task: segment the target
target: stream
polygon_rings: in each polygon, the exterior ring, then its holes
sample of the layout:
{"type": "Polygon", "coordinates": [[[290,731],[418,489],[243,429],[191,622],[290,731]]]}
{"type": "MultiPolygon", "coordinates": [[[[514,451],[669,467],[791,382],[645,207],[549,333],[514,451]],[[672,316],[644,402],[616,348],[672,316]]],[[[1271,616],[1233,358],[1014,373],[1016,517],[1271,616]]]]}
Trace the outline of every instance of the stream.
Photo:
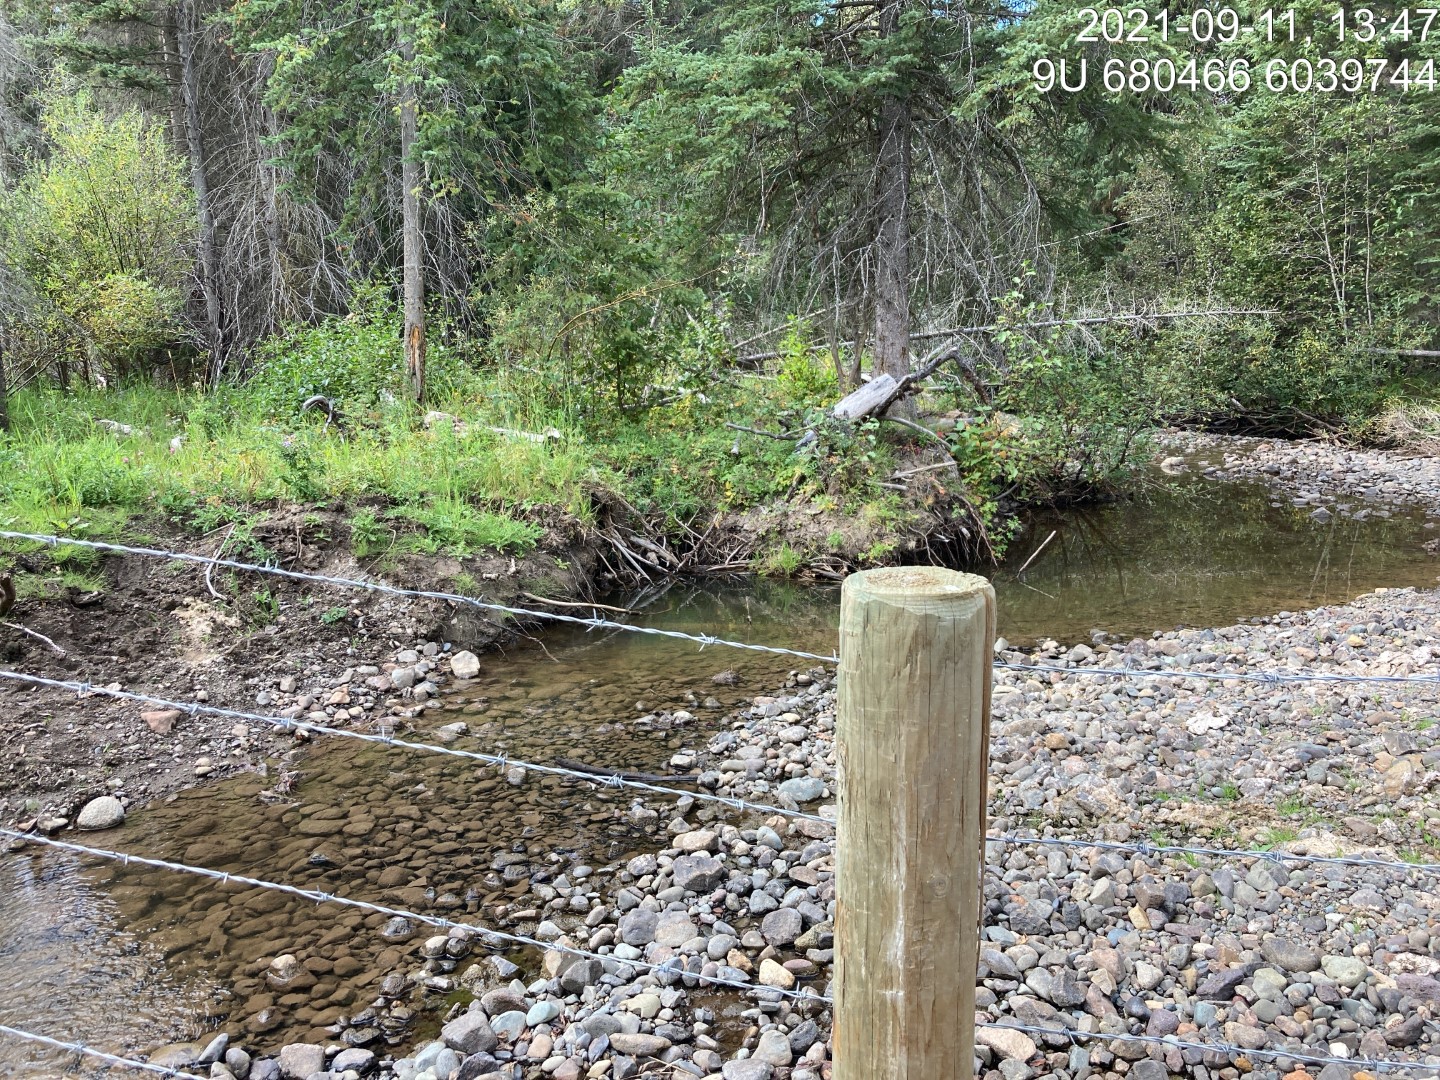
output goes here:
{"type": "MultiPolygon", "coordinates": [[[[91,866],[71,854],[40,849],[0,859],[0,957],[6,974],[0,1022],[122,1053],[146,1055],[160,1046],[225,1029],[251,1050],[272,1051],[288,1041],[330,1041],[324,1027],[367,1006],[386,973],[409,964],[417,941],[385,940],[384,917],[186,876],[109,863],[91,866]],[[286,951],[307,959],[303,982],[276,992],[264,980],[270,958],[286,951]]],[[[307,749],[288,800],[262,799],[276,778],[247,774],[134,811],[122,830],[80,840],[482,923],[487,911],[524,895],[533,883],[588,865],[597,877],[656,844],[622,816],[631,795],[552,776],[512,785],[492,769],[397,749],[321,739],[307,749]]],[[[1347,600],[1377,587],[1435,586],[1440,563],[1419,546],[1438,534],[1424,513],[1375,510],[1362,522],[1338,514],[1322,525],[1265,487],[1188,477],[1169,481],[1135,501],[1029,519],[995,573],[1002,635],[1014,643],[1122,638],[1188,625],[1214,626],[1347,600]]],[[[796,665],[783,658],[642,635],[557,628],[535,642],[483,657],[481,675],[419,721],[427,730],[464,720],[475,747],[545,762],[560,759],[660,772],[677,750],[702,748],[733,707],[783,684],[796,665]],[[692,717],[674,726],[650,718],[677,709],[692,717]]],[[[649,625],[825,653],[834,650],[839,589],[747,580],[675,584],[651,600],[637,619],[649,625]]],[[[0,1077],[80,1075],[73,1058],[0,1038],[0,1077]]],[[[423,1013],[399,1037],[403,1046],[434,1030],[434,1016],[423,1013]]]]}

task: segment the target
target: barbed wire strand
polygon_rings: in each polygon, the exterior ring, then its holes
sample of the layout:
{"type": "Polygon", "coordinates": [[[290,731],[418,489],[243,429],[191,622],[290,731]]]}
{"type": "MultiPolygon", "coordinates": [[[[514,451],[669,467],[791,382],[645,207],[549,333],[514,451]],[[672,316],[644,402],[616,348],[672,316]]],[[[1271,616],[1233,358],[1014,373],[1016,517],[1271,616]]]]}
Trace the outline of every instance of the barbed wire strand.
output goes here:
{"type": "Polygon", "coordinates": [[[169,1077],[179,1077],[193,1080],[204,1075],[180,1070],[116,1055],[90,1047],[80,1042],[69,1042],[0,1023],[0,1033],[28,1041],[98,1059],[110,1064],[153,1073],[169,1077]]]}
{"type": "Polygon", "coordinates": [[[1014,846],[1034,845],[1066,848],[1093,849],[1150,856],[1175,854],[1200,856],[1220,859],[1269,861],[1275,863],[1292,862],[1353,867],[1378,868],[1432,874],[1440,873],[1440,864],[1362,858],[1354,856],[1325,856],[1289,852],[1278,849],[1260,849],[1254,850],[1196,847],[1151,843],[1127,843],[1082,839],[1042,837],[1028,837],[1012,834],[986,836],[986,842],[1014,846]]]}
{"type": "MultiPolygon", "coordinates": [[[[600,776],[559,766],[544,765],[498,755],[409,740],[389,735],[368,734],[295,719],[281,718],[200,703],[178,701],[81,682],[53,679],[0,669],[0,679],[151,704],[193,714],[200,713],[269,724],[283,731],[309,731],[341,738],[464,759],[500,767],[517,767],[606,787],[634,789],[668,797],[711,802],[736,810],[814,821],[833,827],[835,820],[817,814],[702,792],[693,792],[610,776],[600,776]]],[[[1129,843],[1080,838],[1032,837],[1015,834],[988,834],[986,842],[1014,846],[1032,845],[1076,849],[1094,849],[1147,856],[1188,855],[1220,859],[1269,861],[1372,868],[1440,875],[1440,864],[1366,858],[1357,856],[1325,856],[1271,849],[1234,849],[1141,842],[1129,843]]]]}
{"type": "Polygon", "coordinates": [[[784,816],[834,825],[834,820],[800,810],[751,802],[702,791],[687,791],[624,778],[613,774],[594,774],[560,766],[548,765],[512,758],[504,754],[492,754],[406,739],[384,734],[373,734],[335,727],[306,720],[277,717],[194,702],[183,702],[81,682],[55,679],[0,669],[0,679],[154,705],[177,710],[193,715],[200,713],[267,724],[283,731],[306,731],[352,740],[475,761],[502,768],[517,767],[543,774],[582,780],[603,787],[639,790],[648,793],[720,804],[733,810],[784,816]]]}
{"type": "Polygon", "coordinates": [[[0,538],[37,542],[52,546],[76,546],[92,550],[137,555],[283,577],[290,579],[364,590],[413,599],[427,599],[466,605],[498,613],[582,626],[592,629],[609,629],[696,642],[702,646],[715,645],[836,664],[836,657],[783,648],[722,639],[711,635],[694,635],[680,631],[634,625],[596,617],[583,617],[516,607],[448,592],[405,588],[382,583],[303,572],[227,559],[105,542],[0,530],[0,538]]]}
{"type": "Polygon", "coordinates": [[[1440,1065],[1387,1059],[1347,1058],[1270,1048],[1252,1049],[1225,1042],[1205,1043],[1166,1036],[1120,1033],[1087,1032],[1065,1027],[1057,1028],[1002,1022],[976,1024],[985,1028],[1018,1031],[1028,1035],[1057,1036],[1081,1040],[1119,1041],[1158,1046],[1165,1049],[1194,1050],[1233,1057],[1262,1058],[1272,1061],[1283,1060],[1300,1064],[1325,1066],[1334,1064],[1353,1069],[1363,1068],[1376,1071],[1413,1070],[1440,1072],[1440,1065]]]}
{"type": "MultiPolygon", "coordinates": [[[[273,890],[320,903],[335,903],[394,917],[410,919],[442,929],[464,929],[492,939],[563,952],[585,958],[698,981],[702,985],[721,985],[754,993],[834,1006],[833,998],[820,994],[755,985],[637,960],[625,960],[512,933],[490,929],[323,892],[210,869],[85,846],[0,828],[0,836],[109,860],[195,875],[225,883],[273,890]]],[[[1294,1050],[1245,1048],[1231,1043],[1205,1043],[1163,1036],[1092,1032],[1065,1027],[1054,1028],[1005,1022],[984,1022],[976,1027],[1018,1031],[1028,1035],[1153,1045],[1166,1049],[1193,1050],[1233,1057],[1244,1056],[1314,1065],[1362,1066],[1377,1071],[1409,1069],[1440,1070],[1440,1066],[1414,1062],[1316,1055],[1294,1050]]],[[[69,1044],[0,1025],[0,1031],[82,1053],[88,1053],[122,1064],[136,1064],[173,1077],[193,1075],[157,1066],[146,1066],[91,1050],[81,1044],[69,1044]]]]}
{"type": "Polygon", "coordinates": [[[676,967],[639,960],[627,960],[525,935],[479,926],[312,889],[172,861],[91,847],[0,827],[0,836],[118,862],[126,866],[137,865],[192,875],[232,884],[275,891],[320,903],[333,903],[395,918],[410,920],[445,930],[462,929],[489,939],[538,948],[544,951],[554,950],[579,957],[674,977],[696,979],[706,985],[720,985],[764,995],[776,995],[806,1002],[830,1004],[830,999],[808,991],[797,991],[744,982],[717,975],[703,975],[676,967]]]}
{"type": "MultiPolygon", "coordinates": [[[[0,538],[40,543],[51,547],[68,546],[211,566],[411,598],[456,603],[505,614],[600,629],[616,630],[695,642],[702,647],[716,645],[837,665],[840,657],[780,647],[748,643],[701,634],[624,623],[597,617],[584,617],[512,606],[453,593],[405,588],[377,582],[310,573],[216,557],[100,541],[0,530],[0,538]]],[[[1074,667],[995,661],[995,669],[1084,677],[1133,678],[1176,678],[1209,681],[1246,681],[1272,685],[1298,683],[1440,685],[1440,671],[1432,675],[1383,675],[1295,672],[1204,672],[1175,668],[1146,669],[1102,666],[1074,667]]]]}

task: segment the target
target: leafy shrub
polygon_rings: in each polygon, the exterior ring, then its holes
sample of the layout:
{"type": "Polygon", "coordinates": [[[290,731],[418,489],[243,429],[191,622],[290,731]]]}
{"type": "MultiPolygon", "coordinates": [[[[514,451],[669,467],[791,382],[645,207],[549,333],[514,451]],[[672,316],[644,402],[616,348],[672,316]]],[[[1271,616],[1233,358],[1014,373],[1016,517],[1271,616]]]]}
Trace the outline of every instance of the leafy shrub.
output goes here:
{"type": "Polygon", "coordinates": [[[813,350],[804,332],[804,325],[795,321],[778,345],[782,355],[777,378],[780,391],[786,399],[803,408],[818,408],[834,401],[838,387],[838,381],[832,366],[815,358],[822,355],[813,350]]]}
{"type": "MultiPolygon", "coordinates": [[[[257,349],[255,366],[247,388],[267,416],[298,416],[305,399],[318,394],[332,400],[349,417],[408,399],[402,340],[403,317],[387,286],[372,281],[357,289],[348,315],[328,317],[313,325],[292,326],[263,341],[257,349]]],[[[427,394],[439,398],[458,393],[467,381],[468,367],[462,354],[447,341],[444,325],[432,325],[427,340],[427,394]]]]}
{"type": "Polygon", "coordinates": [[[116,377],[130,373],[159,348],[181,340],[184,284],[191,266],[190,243],[197,224],[183,160],[172,152],[162,126],[147,122],[134,108],[106,116],[83,89],[56,85],[45,98],[42,125],[51,149],[49,157],[30,171],[0,207],[0,247],[29,280],[41,303],[20,332],[21,352],[45,362],[60,360],[98,366],[116,377]]]}

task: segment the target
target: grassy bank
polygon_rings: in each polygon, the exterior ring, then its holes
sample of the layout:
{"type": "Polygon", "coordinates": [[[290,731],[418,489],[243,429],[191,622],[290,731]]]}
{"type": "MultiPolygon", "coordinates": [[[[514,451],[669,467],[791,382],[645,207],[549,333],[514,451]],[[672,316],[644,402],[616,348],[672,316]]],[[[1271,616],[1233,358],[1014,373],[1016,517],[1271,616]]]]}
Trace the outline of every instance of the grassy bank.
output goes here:
{"type": "Polygon", "coordinates": [[[678,543],[724,524],[732,532],[747,515],[783,504],[805,512],[804,537],[782,527],[755,530],[741,557],[757,569],[794,573],[814,558],[831,556],[855,563],[883,561],[918,523],[919,509],[883,483],[906,446],[873,430],[825,433],[808,447],[727,428],[724,423],[774,430],[796,417],[797,405],[775,381],[750,379],[744,387],[720,387],[624,418],[583,425],[535,408],[536,391],[505,381],[472,384],[428,414],[388,396],[371,408],[347,409],[336,424],[320,413],[277,408],[261,386],[204,393],[141,387],[89,392],[23,391],[10,400],[11,430],[0,441],[0,522],[8,529],[90,537],[143,533],[154,518],[199,534],[233,525],[242,544],[247,524],[282,506],[298,504],[342,511],[349,522],[351,546],[362,556],[390,552],[525,554],[557,526],[595,531],[618,519],[678,543]]]}

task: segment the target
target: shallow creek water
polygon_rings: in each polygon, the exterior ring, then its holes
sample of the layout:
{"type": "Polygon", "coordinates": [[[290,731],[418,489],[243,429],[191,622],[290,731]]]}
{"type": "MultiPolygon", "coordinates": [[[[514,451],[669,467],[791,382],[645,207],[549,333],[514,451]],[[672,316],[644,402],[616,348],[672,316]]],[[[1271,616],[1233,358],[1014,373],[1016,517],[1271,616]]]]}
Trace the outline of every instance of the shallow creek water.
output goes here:
{"type": "MultiPolygon", "coordinates": [[[[140,1052],[223,1028],[262,1051],[298,1039],[324,1039],[323,1026],[368,1005],[386,972],[409,965],[419,938],[391,943],[380,936],[385,917],[176,874],[108,864],[87,868],[74,856],[44,850],[0,859],[0,1021],[117,1052],[140,1052]],[[308,973],[281,993],[264,983],[266,964],[282,951],[301,957],[308,973]]],[[[132,813],[123,830],[84,841],[484,924],[496,905],[521,898],[531,883],[588,864],[602,880],[608,868],[658,844],[623,818],[631,797],[586,783],[531,777],[517,788],[489,770],[426,754],[321,739],[306,750],[294,788],[282,803],[261,799],[278,775],[248,774],[132,813]]],[[[1000,632],[1012,641],[1088,641],[1094,632],[1123,636],[1188,625],[1222,625],[1250,617],[1338,602],[1379,586],[1434,585],[1440,562],[1419,548],[1437,533],[1419,513],[1318,524],[1262,487],[1191,479],[1168,484],[1147,498],[1082,513],[1033,519],[1012,544],[1013,557],[993,575],[1000,598],[1000,632]],[[1018,569],[1053,530],[1057,533],[1021,576],[1018,569]]],[[[464,719],[471,731],[458,745],[543,762],[564,758],[629,770],[661,771],[676,749],[702,747],[733,706],[780,686],[795,665],[777,657],[648,636],[558,629],[533,644],[486,656],[480,677],[457,688],[419,723],[426,730],[464,719]],[[694,716],[683,726],[665,727],[642,718],[681,708],[694,716]],[[723,669],[737,673],[734,687],[713,682],[723,669]]],[[[838,589],[749,582],[670,588],[637,617],[650,625],[828,653],[834,649],[838,589]]],[[[65,1076],[74,1060],[0,1038],[0,1076],[65,1076]]],[[[408,1038],[433,1029],[433,1018],[421,1015],[408,1038]]]]}

